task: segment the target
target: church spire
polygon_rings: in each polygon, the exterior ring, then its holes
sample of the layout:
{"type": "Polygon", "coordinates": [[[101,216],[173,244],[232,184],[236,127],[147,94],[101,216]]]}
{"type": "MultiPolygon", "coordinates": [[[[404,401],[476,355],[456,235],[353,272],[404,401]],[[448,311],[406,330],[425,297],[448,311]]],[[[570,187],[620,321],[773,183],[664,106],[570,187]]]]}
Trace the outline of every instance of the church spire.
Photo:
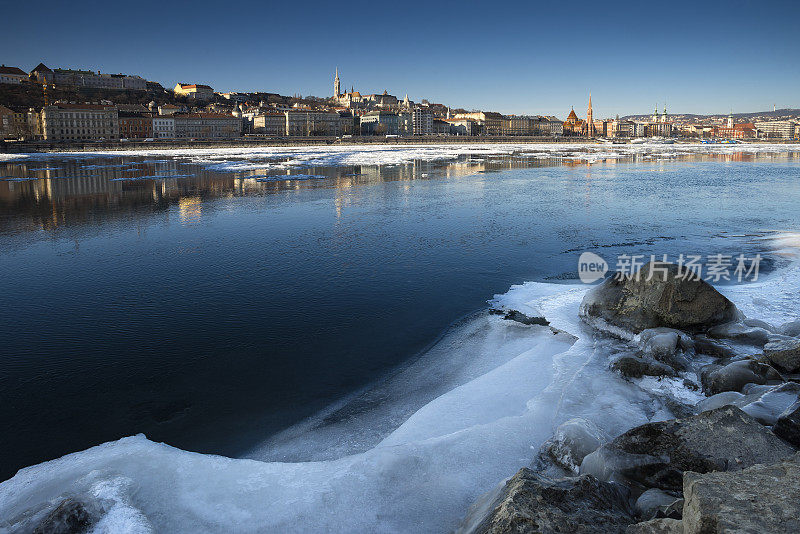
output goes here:
{"type": "Polygon", "coordinates": [[[334,83],[334,98],[338,99],[341,94],[340,87],[340,80],[338,72],[338,65],[336,68],[334,83]]]}

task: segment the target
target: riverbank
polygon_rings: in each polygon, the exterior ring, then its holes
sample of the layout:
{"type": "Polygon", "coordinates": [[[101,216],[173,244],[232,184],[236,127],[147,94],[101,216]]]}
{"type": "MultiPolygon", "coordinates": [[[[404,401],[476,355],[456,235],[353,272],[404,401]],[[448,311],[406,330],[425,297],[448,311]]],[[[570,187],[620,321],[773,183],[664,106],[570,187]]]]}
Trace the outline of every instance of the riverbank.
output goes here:
{"type": "MultiPolygon", "coordinates": [[[[583,321],[599,335],[629,339],[629,347],[611,360],[610,368],[632,382],[665,383],[658,394],[668,403],[671,419],[662,414],[611,439],[590,419],[576,418],[564,422],[541,448],[537,460],[476,502],[459,532],[463,534],[500,534],[573,531],[585,533],[674,534],[741,532],[793,533],[800,529],[800,507],[794,497],[800,490],[800,319],[777,326],[742,313],[735,305],[703,280],[686,280],[677,265],[663,273],[647,264],[639,272],[642,278],[608,279],[585,294],[579,311],[583,321]],[[657,273],[652,279],[641,273],[657,273]]],[[[547,323],[546,315],[531,316],[505,305],[498,310],[508,318],[547,323]]]]}
{"type": "MultiPolygon", "coordinates": [[[[64,142],[52,143],[40,141],[32,142],[10,142],[0,143],[0,153],[40,153],[73,151],[80,152],[106,151],[155,150],[218,148],[296,147],[313,146],[406,145],[463,145],[486,144],[584,144],[588,145],[607,144],[595,139],[572,137],[537,137],[503,136],[481,137],[454,136],[402,137],[393,138],[364,136],[348,138],[332,137],[293,137],[271,138],[254,136],[227,140],[158,140],[148,141],[140,140],[97,142],[64,142]]],[[[798,141],[784,140],[746,140],[747,144],[792,144],[798,141]]],[[[683,139],[676,140],[676,144],[700,144],[700,140],[683,139]]],[[[615,146],[624,146],[631,143],[625,142],[615,146]]]]}

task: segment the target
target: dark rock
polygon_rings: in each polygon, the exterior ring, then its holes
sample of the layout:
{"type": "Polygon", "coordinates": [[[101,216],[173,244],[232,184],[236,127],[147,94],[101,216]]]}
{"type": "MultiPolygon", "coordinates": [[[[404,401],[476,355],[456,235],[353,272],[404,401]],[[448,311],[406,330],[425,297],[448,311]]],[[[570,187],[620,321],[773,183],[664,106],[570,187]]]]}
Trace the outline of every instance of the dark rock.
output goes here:
{"type": "Polygon", "coordinates": [[[666,364],[657,361],[653,359],[633,356],[622,356],[613,362],[611,365],[612,370],[618,371],[624,376],[628,378],[640,378],[643,376],[665,376],[672,377],[677,375],[676,370],[666,364]]]}
{"type": "Polygon", "coordinates": [[[741,400],[745,396],[741,393],[733,391],[728,391],[719,393],[706,398],[698,402],[696,406],[698,413],[709,411],[727,405],[735,405],[735,401],[741,400]]]}
{"type": "Polygon", "coordinates": [[[625,527],[634,521],[628,502],[628,490],[622,485],[600,481],[591,476],[549,480],[524,467],[507,482],[488,510],[477,517],[469,516],[460,532],[465,533],[486,533],[499,534],[572,532],[605,534],[624,531],[625,527]]]}
{"type": "Polygon", "coordinates": [[[33,534],[78,534],[86,531],[91,524],[91,517],[85,506],[81,503],[72,499],[65,499],[37,525],[33,531],[33,534]]]}
{"type": "Polygon", "coordinates": [[[742,323],[736,323],[734,322],[716,326],[711,328],[707,332],[709,336],[716,338],[723,338],[730,339],[754,345],[762,346],[766,344],[774,333],[764,328],[748,326],[742,323]]]}
{"type": "Polygon", "coordinates": [[[778,329],[773,325],[765,321],[757,319],[744,319],[743,324],[750,327],[762,328],[772,333],[778,333],[778,329]]]}
{"type": "Polygon", "coordinates": [[[768,366],[755,361],[747,359],[733,362],[729,364],[706,373],[701,371],[701,382],[705,393],[709,395],[714,395],[726,391],[741,391],[744,386],[749,383],[760,384],[765,384],[767,380],[764,375],[768,372],[768,366]]]}
{"type": "Polygon", "coordinates": [[[760,423],[766,425],[775,425],[782,414],[798,401],[800,397],[800,384],[792,383],[786,383],[774,386],[765,391],[755,391],[738,400],[733,403],[755,419],[760,423]]]}
{"type": "Polygon", "coordinates": [[[795,337],[800,337],[800,320],[796,320],[791,322],[783,324],[778,330],[778,334],[779,333],[786,336],[795,337]]]}
{"type": "Polygon", "coordinates": [[[680,519],[683,502],[682,496],[663,491],[659,489],[651,488],[642,493],[636,501],[634,508],[636,515],[642,520],[648,520],[660,517],[670,517],[676,519],[680,519]]]}
{"type": "Polygon", "coordinates": [[[789,373],[793,373],[800,370],[800,339],[793,339],[789,340],[772,341],[764,346],[764,356],[773,364],[781,370],[789,373]]]}
{"type": "Polygon", "coordinates": [[[517,310],[490,309],[490,313],[499,315],[503,315],[504,319],[518,322],[527,325],[532,325],[549,326],[550,322],[544,317],[533,316],[529,316],[517,310]]]}
{"type": "Polygon", "coordinates": [[[580,316],[596,327],[621,336],[627,331],[636,334],[650,328],[666,327],[694,333],[701,332],[713,326],[739,320],[741,315],[733,304],[705,281],[693,279],[689,276],[682,278],[686,273],[673,264],[654,264],[656,270],[651,279],[647,280],[651,266],[648,262],[634,277],[612,277],[587,292],[580,307],[580,316]],[[657,269],[666,268],[666,275],[660,274],[657,269]]]}
{"type": "Polygon", "coordinates": [[[770,465],[756,465],[740,471],[701,474],[690,472],[685,473],[683,487],[685,499],[682,522],[685,534],[696,534],[732,532],[741,533],[800,533],[800,474],[800,453],[770,465]]]}
{"type": "Polygon", "coordinates": [[[693,340],[694,342],[695,352],[699,354],[705,354],[716,358],[729,359],[737,357],[738,355],[734,349],[723,342],[712,339],[704,335],[696,335],[693,340]]]}
{"type": "Polygon", "coordinates": [[[775,434],[795,447],[800,449],[800,401],[797,401],[782,413],[775,424],[773,430],[775,434]]]}
{"type": "Polygon", "coordinates": [[[576,474],[584,457],[598,448],[607,440],[606,436],[591,422],[581,418],[574,418],[560,425],[556,430],[553,437],[543,445],[543,449],[557,465],[576,474]]]}
{"type": "Polygon", "coordinates": [[[689,471],[703,473],[715,471],[737,470],[759,463],[765,463],[777,461],[793,453],[794,449],[737,407],[725,406],[720,408],[682,419],[647,424],[633,428],[584,458],[580,473],[596,475],[599,479],[637,483],[646,488],[658,488],[669,491],[679,491],[682,487],[682,472],[689,471]]]}
{"type": "Polygon", "coordinates": [[[638,336],[637,340],[642,350],[643,355],[666,364],[675,369],[684,370],[689,369],[690,363],[684,354],[694,348],[694,343],[688,335],[678,330],[667,328],[655,328],[642,331],[638,336]]]}

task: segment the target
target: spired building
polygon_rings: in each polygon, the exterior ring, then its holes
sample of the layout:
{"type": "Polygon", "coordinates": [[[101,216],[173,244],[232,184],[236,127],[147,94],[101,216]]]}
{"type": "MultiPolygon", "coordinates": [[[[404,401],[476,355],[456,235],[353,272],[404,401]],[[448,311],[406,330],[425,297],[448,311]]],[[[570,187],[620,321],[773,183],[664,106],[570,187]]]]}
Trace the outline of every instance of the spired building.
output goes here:
{"type": "Polygon", "coordinates": [[[597,133],[597,127],[593,118],[593,111],[591,95],[590,92],[587,111],[587,121],[580,120],[572,107],[566,121],[563,124],[563,136],[581,136],[594,137],[597,133]]]}
{"type": "Polygon", "coordinates": [[[594,137],[595,133],[595,129],[594,125],[592,104],[591,93],[589,93],[589,99],[587,113],[587,137],[594,137]]]}
{"type": "Polygon", "coordinates": [[[352,87],[350,92],[342,92],[341,83],[337,67],[335,73],[333,88],[333,99],[336,104],[352,109],[361,109],[368,110],[379,109],[392,110],[403,109],[407,111],[411,111],[413,104],[406,95],[405,99],[401,101],[395,96],[390,94],[386,91],[380,94],[373,94],[363,95],[352,87]]]}
{"type": "Polygon", "coordinates": [[[572,108],[566,120],[563,125],[563,135],[568,136],[578,136],[582,134],[583,129],[584,125],[584,121],[580,120],[574,111],[574,108],[572,108]]]}

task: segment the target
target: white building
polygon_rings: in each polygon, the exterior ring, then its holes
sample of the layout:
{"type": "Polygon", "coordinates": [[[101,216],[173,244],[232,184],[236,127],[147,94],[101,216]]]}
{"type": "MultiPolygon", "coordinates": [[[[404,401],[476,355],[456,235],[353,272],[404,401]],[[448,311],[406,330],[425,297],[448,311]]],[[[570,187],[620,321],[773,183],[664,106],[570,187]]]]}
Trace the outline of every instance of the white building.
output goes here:
{"type": "Polygon", "coordinates": [[[155,139],[175,139],[175,120],[173,116],[158,116],[153,118],[153,134],[155,139]]]}
{"type": "Polygon", "coordinates": [[[412,112],[412,131],[413,135],[431,135],[433,131],[433,117],[432,113],[429,109],[415,108],[412,112]]]}
{"type": "Polygon", "coordinates": [[[754,125],[758,133],[758,137],[771,138],[791,139],[795,134],[796,122],[791,120],[780,120],[776,121],[765,121],[755,122],[754,125]]]}

